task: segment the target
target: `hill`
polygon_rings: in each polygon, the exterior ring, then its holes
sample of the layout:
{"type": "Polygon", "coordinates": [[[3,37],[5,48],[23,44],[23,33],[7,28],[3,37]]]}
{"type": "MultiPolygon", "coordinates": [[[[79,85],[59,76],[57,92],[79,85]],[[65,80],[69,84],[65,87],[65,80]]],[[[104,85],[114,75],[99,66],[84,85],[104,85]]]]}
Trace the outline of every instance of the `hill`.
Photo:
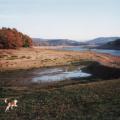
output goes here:
{"type": "Polygon", "coordinates": [[[112,41],[98,47],[96,48],[103,49],[109,49],[120,50],[120,39],[116,39],[115,41],[112,41]]]}
{"type": "Polygon", "coordinates": [[[120,39],[120,37],[98,37],[100,38],[96,38],[92,40],[90,40],[85,43],[89,44],[93,45],[91,44],[98,45],[102,45],[107,43],[108,42],[115,41],[113,40],[120,39]]]}
{"type": "Polygon", "coordinates": [[[7,28],[4,28],[0,29],[0,49],[13,49],[21,47],[28,47],[32,46],[32,39],[28,36],[20,32],[18,32],[14,27],[13,29],[7,28]]]}
{"type": "Polygon", "coordinates": [[[33,44],[36,46],[77,46],[85,44],[86,43],[79,42],[74,40],[64,39],[43,39],[37,38],[33,38],[33,44]]]}

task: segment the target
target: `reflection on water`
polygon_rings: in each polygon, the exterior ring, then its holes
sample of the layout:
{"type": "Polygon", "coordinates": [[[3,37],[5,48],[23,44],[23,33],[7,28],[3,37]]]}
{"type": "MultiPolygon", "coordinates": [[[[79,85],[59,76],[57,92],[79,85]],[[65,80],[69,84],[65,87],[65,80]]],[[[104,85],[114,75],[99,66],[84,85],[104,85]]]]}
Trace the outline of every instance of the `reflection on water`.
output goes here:
{"type": "Polygon", "coordinates": [[[22,86],[26,85],[30,85],[36,83],[34,84],[38,83],[41,83],[41,85],[52,81],[69,80],[73,78],[87,77],[92,75],[87,73],[86,73],[82,71],[81,72],[81,67],[83,68],[83,66],[75,66],[71,65],[72,66],[51,67],[53,68],[42,68],[27,70],[22,70],[6,72],[0,73],[0,85],[3,86],[18,86],[22,85],[22,86]]]}
{"type": "Polygon", "coordinates": [[[85,73],[81,71],[80,67],[75,66],[73,67],[67,67],[69,66],[65,67],[53,68],[48,68],[41,70],[43,71],[39,70],[35,72],[36,74],[36,76],[31,80],[34,82],[44,82],[57,81],[70,79],[74,78],[87,77],[91,76],[91,74],[85,73]]]}

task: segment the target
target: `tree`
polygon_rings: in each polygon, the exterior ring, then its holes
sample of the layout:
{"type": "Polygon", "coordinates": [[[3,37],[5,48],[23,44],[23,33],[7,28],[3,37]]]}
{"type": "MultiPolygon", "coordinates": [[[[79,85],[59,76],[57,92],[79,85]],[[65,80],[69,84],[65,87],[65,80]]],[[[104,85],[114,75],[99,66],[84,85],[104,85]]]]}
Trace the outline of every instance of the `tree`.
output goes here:
{"type": "Polygon", "coordinates": [[[18,32],[14,27],[13,29],[7,28],[3,27],[5,28],[0,29],[0,48],[3,49],[13,49],[21,47],[28,47],[32,46],[32,40],[29,36],[22,34],[24,33],[18,32]]]}

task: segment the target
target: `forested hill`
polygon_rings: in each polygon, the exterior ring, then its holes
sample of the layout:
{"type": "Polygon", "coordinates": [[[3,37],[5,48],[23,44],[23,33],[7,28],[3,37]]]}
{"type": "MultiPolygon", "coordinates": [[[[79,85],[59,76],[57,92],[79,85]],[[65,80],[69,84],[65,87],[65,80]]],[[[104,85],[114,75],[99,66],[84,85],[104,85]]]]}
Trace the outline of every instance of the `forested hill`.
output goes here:
{"type": "Polygon", "coordinates": [[[115,41],[116,39],[120,39],[120,37],[99,37],[97,38],[96,38],[92,40],[87,41],[86,43],[90,44],[99,45],[103,45],[109,42],[115,41]]]}
{"type": "Polygon", "coordinates": [[[86,43],[75,41],[76,40],[62,39],[43,39],[37,38],[33,38],[33,44],[36,46],[77,46],[85,44],[86,43]]]}
{"type": "Polygon", "coordinates": [[[116,39],[115,41],[112,41],[98,47],[100,49],[109,49],[120,50],[120,39],[116,39]]]}
{"type": "Polygon", "coordinates": [[[14,27],[13,29],[9,28],[4,28],[0,29],[0,49],[13,49],[21,47],[28,47],[32,46],[32,39],[28,36],[20,32],[18,32],[14,27]]]}

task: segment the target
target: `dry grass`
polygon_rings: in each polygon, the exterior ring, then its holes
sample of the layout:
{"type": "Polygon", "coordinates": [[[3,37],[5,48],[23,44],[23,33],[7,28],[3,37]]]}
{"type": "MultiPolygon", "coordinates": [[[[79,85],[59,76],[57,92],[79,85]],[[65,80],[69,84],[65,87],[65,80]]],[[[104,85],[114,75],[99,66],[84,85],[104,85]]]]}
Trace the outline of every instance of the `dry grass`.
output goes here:
{"type": "Polygon", "coordinates": [[[22,49],[10,50],[0,50],[0,70],[9,70],[24,69],[37,68],[41,67],[56,66],[71,64],[71,63],[78,62],[82,60],[93,60],[101,62],[103,64],[116,67],[120,67],[120,57],[115,57],[105,54],[100,54],[92,52],[83,52],[65,51],[56,50],[45,48],[20,48],[22,49]]]}

